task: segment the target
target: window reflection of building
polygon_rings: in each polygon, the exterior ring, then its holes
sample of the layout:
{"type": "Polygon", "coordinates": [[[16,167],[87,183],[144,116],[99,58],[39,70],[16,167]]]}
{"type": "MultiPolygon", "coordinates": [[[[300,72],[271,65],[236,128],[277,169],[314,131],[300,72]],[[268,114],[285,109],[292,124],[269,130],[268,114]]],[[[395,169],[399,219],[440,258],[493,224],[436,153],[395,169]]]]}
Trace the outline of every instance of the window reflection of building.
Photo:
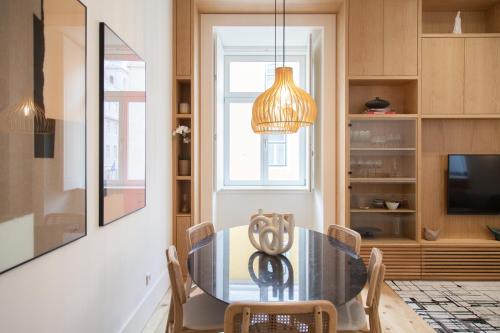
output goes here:
{"type": "Polygon", "coordinates": [[[115,59],[105,61],[105,68],[104,87],[106,91],[104,117],[104,134],[106,150],[104,158],[104,178],[108,186],[127,186],[144,185],[145,173],[145,162],[143,154],[145,141],[145,64],[141,61],[121,60],[129,56],[118,54],[110,57],[115,59]]]}

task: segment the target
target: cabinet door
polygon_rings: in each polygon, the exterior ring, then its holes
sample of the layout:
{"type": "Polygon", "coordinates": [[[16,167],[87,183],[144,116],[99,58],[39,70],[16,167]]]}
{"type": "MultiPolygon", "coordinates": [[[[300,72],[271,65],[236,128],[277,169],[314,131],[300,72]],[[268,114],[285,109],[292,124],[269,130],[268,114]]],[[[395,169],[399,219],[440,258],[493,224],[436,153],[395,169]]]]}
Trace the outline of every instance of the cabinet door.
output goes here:
{"type": "Polygon", "coordinates": [[[418,0],[384,0],[384,75],[417,75],[418,49],[418,0]]]}
{"type": "Polygon", "coordinates": [[[465,42],[465,97],[464,101],[465,109],[465,113],[472,114],[500,114],[500,38],[468,38],[465,42]]]}
{"type": "Polygon", "coordinates": [[[439,115],[448,114],[463,114],[464,84],[464,38],[424,38],[422,41],[422,113],[439,115]]]}
{"type": "Polygon", "coordinates": [[[348,27],[349,45],[349,75],[353,76],[374,75],[383,75],[383,0],[349,0],[349,23],[348,27]]]}

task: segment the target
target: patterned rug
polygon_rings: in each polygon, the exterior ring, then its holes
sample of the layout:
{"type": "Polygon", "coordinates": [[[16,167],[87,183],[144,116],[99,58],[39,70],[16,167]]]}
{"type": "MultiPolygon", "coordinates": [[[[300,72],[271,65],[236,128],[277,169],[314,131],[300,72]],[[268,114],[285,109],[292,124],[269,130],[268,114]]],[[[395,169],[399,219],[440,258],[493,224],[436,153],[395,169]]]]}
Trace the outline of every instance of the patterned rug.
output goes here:
{"type": "Polygon", "coordinates": [[[500,333],[500,282],[462,282],[440,281],[387,281],[388,285],[420,316],[433,328],[440,333],[464,332],[500,333]]]}

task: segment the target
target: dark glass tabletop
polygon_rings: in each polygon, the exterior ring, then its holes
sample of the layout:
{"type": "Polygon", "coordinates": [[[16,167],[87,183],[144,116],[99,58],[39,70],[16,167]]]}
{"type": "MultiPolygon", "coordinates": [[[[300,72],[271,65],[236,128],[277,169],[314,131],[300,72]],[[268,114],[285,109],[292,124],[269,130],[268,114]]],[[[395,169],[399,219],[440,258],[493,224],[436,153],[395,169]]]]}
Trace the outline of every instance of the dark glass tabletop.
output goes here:
{"type": "Polygon", "coordinates": [[[295,240],[291,249],[279,256],[269,256],[261,252],[257,252],[248,239],[248,226],[241,226],[220,231],[196,244],[188,257],[188,270],[194,282],[205,292],[227,303],[238,301],[273,301],[330,300],[335,306],[340,306],[358,295],[365,284],[367,277],[366,268],[360,257],[344,244],[321,233],[299,227],[295,227],[295,240]]]}

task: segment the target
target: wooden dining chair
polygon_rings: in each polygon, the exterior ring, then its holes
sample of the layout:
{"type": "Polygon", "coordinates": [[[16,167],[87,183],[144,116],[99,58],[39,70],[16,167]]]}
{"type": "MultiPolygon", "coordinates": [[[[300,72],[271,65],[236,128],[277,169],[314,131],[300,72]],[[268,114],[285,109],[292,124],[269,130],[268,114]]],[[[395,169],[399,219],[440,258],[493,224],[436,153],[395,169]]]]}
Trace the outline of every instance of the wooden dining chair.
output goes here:
{"type": "Polygon", "coordinates": [[[323,300],[316,301],[292,302],[279,302],[261,303],[257,302],[247,303],[238,302],[230,304],[226,311],[224,321],[224,333],[278,332],[317,333],[336,333],[337,313],[335,308],[331,302],[323,300]]]}
{"type": "MultiPolygon", "coordinates": [[[[203,222],[186,229],[187,243],[187,252],[189,253],[192,249],[197,243],[211,235],[215,234],[215,230],[214,225],[210,222],[203,222]]],[[[186,291],[188,298],[196,290],[196,286],[193,285],[192,277],[188,273],[186,281],[186,291]]]]}
{"type": "Polygon", "coordinates": [[[355,251],[356,254],[360,255],[361,243],[361,235],[357,232],[349,228],[343,226],[337,225],[330,225],[328,229],[328,236],[329,236],[341,242],[346,244],[355,251]]]}
{"type": "Polygon", "coordinates": [[[382,333],[379,314],[379,308],[381,289],[383,285],[385,276],[385,266],[383,263],[383,256],[382,251],[377,248],[373,248],[371,254],[368,269],[368,291],[365,303],[359,298],[354,299],[342,306],[337,308],[339,318],[338,325],[338,330],[341,332],[357,331],[366,329],[367,325],[366,315],[368,314],[369,332],[374,333],[382,333]]]}
{"type": "Polygon", "coordinates": [[[187,298],[180,265],[178,260],[176,248],[172,244],[166,252],[172,294],[170,306],[173,311],[169,312],[166,331],[168,333],[193,333],[198,332],[203,333],[222,332],[224,325],[224,315],[227,305],[224,303],[204,293],[200,293],[194,296],[187,298]]]}

